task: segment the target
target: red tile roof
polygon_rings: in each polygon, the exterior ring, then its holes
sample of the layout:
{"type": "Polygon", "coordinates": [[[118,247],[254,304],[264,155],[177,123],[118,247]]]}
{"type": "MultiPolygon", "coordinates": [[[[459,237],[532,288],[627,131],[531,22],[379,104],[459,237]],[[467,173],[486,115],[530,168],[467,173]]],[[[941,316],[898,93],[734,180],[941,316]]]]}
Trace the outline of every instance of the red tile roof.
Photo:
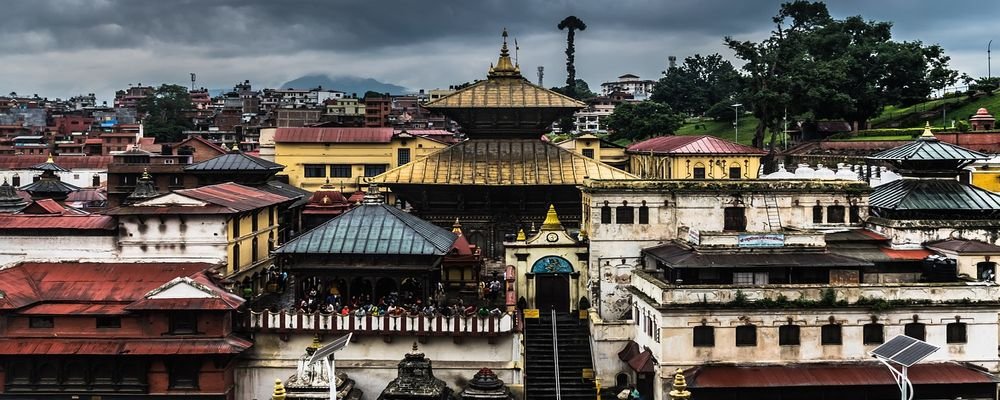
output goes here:
{"type": "MultiPolygon", "coordinates": [[[[70,170],[79,169],[106,169],[112,160],[112,156],[73,156],[63,155],[53,157],[54,163],[59,166],[70,170]]],[[[26,169],[32,166],[47,162],[48,155],[0,155],[0,169],[5,170],[22,169],[26,169]]]]}
{"type": "Polygon", "coordinates": [[[631,153],[674,154],[749,154],[755,155],[767,153],[763,150],[739,144],[708,135],[698,136],[664,136],[651,138],[628,146],[627,151],[631,153]]]}
{"type": "Polygon", "coordinates": [[[0,230],[11,229],[48,229],[71,230],[113,230],[117,228],[114,218],[110,216],[93,214],[87,215],[60,215],[38,214],[0,214],[0,230]]]}
{"type": "Polygon", "coordinates": [[[392,128],[277,128],[274,139],[275,143],[387,143],[391,141],[394,132],[392,128]]]}
{"type": "Polygon", "coordinates": [[[143,298],[147,293],[177,277],[189,276],[202,272],[214,265],[204,263],[40,263],[26,262],[0,271],[0,290],[7,295],[0,299],[0,309],[16,309],[42,302],[85,303],[133,302],[143,298]]]}
{"type": "Polygon", "coordinates": [[[126,314],[126,303],[43,303],[20,310],[18,314],[27,315],[109,315],[126,314]]]}
{"type": "MultiPolygon", "coordinates": [[[[191,136],[186,139],[178,143],[173,147],[177,148],[182,146],[186,144],[191,141],[196,141],[201,143],[211,148],[220,154],[218,155],[224,154],[228,152],[228,150],[199,136],[191,136]]],[[[211,158],[214,156],[209,155],[205,155],[205,159],[211,158]]]]}
{"type": "Polygon", "coordinates": [[[881,248],[880,250],[891,259],[895,261],[918,261],[923,260],[927,257],[934,254],[932,251],[924,249],[916,249],[896,250],[888,248],[881,248]]]}
{"type": "MultiPolygon", "coordinates": [[[[895,385],[895,380],[883,365],[872,362],[867,363],[833,364],[822,363],[814,364],[792,364],[769,366],[732,366],[726,365],[698,367],[689,373],[688,383],[690,388],[749,388],[772,387],[825,386],[850,386],[895,385]]],[[[998,379],[986,373],[954,362],[917,364],[909,368],[908,375],[914,385],[931,384],[974,384],[981,383],[994,384],[998,379]]]]}
{"type": "Polygon", "coordinates": [[[30,338],[0,339],[0,355],[120,355],[124,354],[135,355],[167,355],[190,354],[238,354],[252,346],[252,342],[232,336],[223,338],[203,339],[199,338],[134,340],[94,339],[81,339],[61,338],[57,341],[50,338],[30,338]]]}
{"type": "Polygon", "coordinates": [[[184,196],[193,198],[231,209],[235,212],[248,211],[286,202],[291,199],[268,192],[230,182],[191,189],[176,190],[175,192],[184,196]]]}
{"type": "Polygon", "coordinates": [[[57,202],[51,199],[41,199],[33,201],[33,205],[40,211],[34,214],[41,214],[62,215],[66,213],[67,209],[61,205],[57,202]]]}

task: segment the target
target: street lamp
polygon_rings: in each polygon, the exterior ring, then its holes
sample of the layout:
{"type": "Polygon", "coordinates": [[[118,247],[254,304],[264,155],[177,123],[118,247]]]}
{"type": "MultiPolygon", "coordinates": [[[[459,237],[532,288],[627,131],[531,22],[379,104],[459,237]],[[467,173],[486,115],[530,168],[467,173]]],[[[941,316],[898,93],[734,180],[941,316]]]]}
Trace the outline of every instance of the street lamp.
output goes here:
{"type": "Polygon", "coordinates": [[[735,130],[735,142],[739,143],[738,142],[738,127],[739,113],[738,108],[742,106],[742,104],[741,103],[737,103],[730,106],[733,107],[735,111],[735,120],[734,124],[735,130]]]}

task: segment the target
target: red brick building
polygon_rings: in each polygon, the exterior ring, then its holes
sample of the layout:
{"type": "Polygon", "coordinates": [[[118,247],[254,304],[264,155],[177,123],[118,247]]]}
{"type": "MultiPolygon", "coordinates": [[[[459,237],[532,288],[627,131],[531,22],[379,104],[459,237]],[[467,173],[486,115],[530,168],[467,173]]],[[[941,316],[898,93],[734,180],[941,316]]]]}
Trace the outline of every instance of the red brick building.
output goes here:
{"type": "Polygon", "coordinates": [[[234,312],[244,300],[222,290],[205,271],[213,265],[200,263],[169,264],[165,263],[124,264],[68,263],[23,263],[0,272],[0,365],[0,399],[88,398],[143,399],[233,399],[233,360],[253,343],[232,334],[234,312]]]}

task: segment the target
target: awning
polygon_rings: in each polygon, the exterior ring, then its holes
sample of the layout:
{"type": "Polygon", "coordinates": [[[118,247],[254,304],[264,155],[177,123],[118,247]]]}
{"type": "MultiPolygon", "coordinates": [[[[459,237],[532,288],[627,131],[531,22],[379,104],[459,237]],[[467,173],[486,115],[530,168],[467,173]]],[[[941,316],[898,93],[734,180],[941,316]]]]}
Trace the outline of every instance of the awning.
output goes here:
{"type": "Polygon", "coordinates": [[[149,355],[215,354],[238,354],[251,347],[253,342],[230,336],[225,338],[205,339],[182,338],[172,339],[139,339],[135,340],[109,339],[73,339],[61,338],[57,340],[50,338],[24,338],[0,339],[0,355],[149,355]]]}
{"type": "Polygon", "coordinates": [[[634,357],[640,353],[640,347],[635,341],[629,340],[625,347],[617,354],[620,360],[627,362],[634,357]]]}
{"type": "Polygon", "coordinates": [[[756,267],[860,267],[873,266],[871,262],[826,252],[756,252],[742,251],[720,252],[702,252],[673,243],[644,249],[643,253],[650,256],[672,268],[715,268],[756,267]]]}
{"type": "Polygon", "coordinates": [[[627,363],[631,368],[637,372],[649,373],[654,372],[656,361],[648,347],[643,350],[639,350],[642,348],[634,341],[630,340],[618,354],[619,359],[627,363]]]}
{"type": "Polygon", "coordinates": [[[920,261],[935,253],[926,249],[912,249],[898,250],[882,247],[867,247],[843,248],[831,247],[831,252],[841,256],[849,257],[871,262],[887,262],[910,261],[920,261]]]}
{"type": "MultiPolygon", "coordinates": [[[[688,384],[690,388],[753,388],[776,387],[821,386],[851,386],[896,385],[895,380],[885,366],[878,363],[860,363],[834,364],[825,363],[809,364],[794,364],[770,366],[726,366],[722,365],[697,367],[688,373],[688,384]]],[[[994,384],[1000,380],[988,373],[968,366],[952,362],[918,364],[909,368],[908,375],[914,385],[950,384],[994,384]]]]}

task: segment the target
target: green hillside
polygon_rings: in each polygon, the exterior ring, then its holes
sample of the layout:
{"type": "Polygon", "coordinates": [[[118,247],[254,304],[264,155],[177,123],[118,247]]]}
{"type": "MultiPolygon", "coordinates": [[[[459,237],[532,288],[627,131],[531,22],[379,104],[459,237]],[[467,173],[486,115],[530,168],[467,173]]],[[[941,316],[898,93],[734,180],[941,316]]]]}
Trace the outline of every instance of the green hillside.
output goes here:
{"type": "Polygon", "coordinates": [[[959,96],[942,99],[937,99],[902,108],[892,106],[886,107],[880,115],[869,122],[872,128],[919,128],[929,121],[934,127],[951,127],[951,120],[966,121],[980,108],[986,107],[992,114],[996,114],[1000,109],[1000,95],[995,94],[990,96],[981,95],[975,98],[968,96],[959,96]]]}

